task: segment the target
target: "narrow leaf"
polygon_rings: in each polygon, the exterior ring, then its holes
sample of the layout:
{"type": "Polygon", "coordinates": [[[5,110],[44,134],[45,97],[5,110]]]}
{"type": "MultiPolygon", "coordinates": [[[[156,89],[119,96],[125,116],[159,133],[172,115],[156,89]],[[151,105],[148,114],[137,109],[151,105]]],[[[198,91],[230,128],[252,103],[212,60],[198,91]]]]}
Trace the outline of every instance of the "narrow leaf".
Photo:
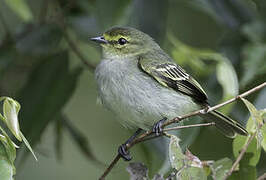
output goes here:
{"type": "Polygon", "coordinates": [[[249,111],[253,120],[257,127],[258,127],[258,124],[262,124],[263,122],[262,118],[259,111],[256,109],[254,105],[244,98],[241,98],[241,99],[245,104],[249,111]]]}
{"type": "Polygon", "coordinates": [[[26,146],[30,151],[34,157],[37,162],[37,158],[29,143],[21,131],[20,133],[20,137],[21,135],[22,139],[26,146]]]}
{"type": "Polygon", "coordinates": [[[25,21],[28,22],[32,20],[33,20],[33,16],[31,11],[28,5],[25,1],[26,0],[5,0],[5,2],[17,15],[25,21]]]}
{"type": "Polygon", "coordinates": [[[257,145],[258,149],[261,145],[262,139],[263,141],[262,131],[260,129],[261,125],[262,127],[263,121],[262,116],[261,116],[259,111],[257,110],[253,104],[252,104],[247,100],[243,98],[241,98],[242,100],[245,104],[249,111],[251,115],[251,117],[253,121],[254,125],[250,125],[251,123],[250,121],[249,124],[249,128],[253,126],[257,127],[256,128],[256,134],[257,132],[256,136],[257,142],[258,143],[257,145]]]}
{"type": "Polygon", "coordinates": [[[3,180],[13,180],[13,177],[15,173],[15,168],[13,164],[14,163],[11,163],[8,159],[8,155],[7,155],[5,146],[0,142],[0,179],[3,180]]]}
{"type": "Polygon", "coordinates": [[[265,75],[266,69],[266,65],[265,61],[266,57],[266,44],[258,43],[256,44],[252,44],[245,46],[244,50],[243,48],[244,61],[243,59],[244,72],[243,76],[240,82],[241,86],[242,87],[243,87],[249,83],[254,79],[255,80],[258,75],[265,75]]]}
{"type": "Polygon", "coordinates": [[[18,140],[20,141],[22,140],[20,136],[20,129],[18,119],[18,115],[20,108],[20,104],[11,98],[7,98],[4,100],[3,107],[3,113],[4,119],[6,124],[9,129],[18,140]]]}
{"type": "Polygon", "coordinates": [[[21,125],[22,133],[26,136],[30,143],[33,147],[38,143],[41,136],[44,130],[48,125],[51,121],[55,120],[58,114],[69,99],[75,89],[78,78],[83,69],[77,68],[70,72],[69,65],[69,61],[67,52],[62,52],[52,56],[47,59],[44,59],[34,67],[34,69],[30,75],[29,79],[20,93],[19,97],[17,98],[23,105],[23,110],[20,115],[21,119],[23,119],[23,123],[21,125]]]}
{"type": "Polygon", "coordinates": [[[31,31],[28,31],[28,27],[23,27],[26,29],[22,29],[25,31],[23,37],[21,37],[19,41],[16,41],[16,50],[21,53],[25,54],[36,55],[42,55],[47,56],[59,51],[59,43],[62,38],[62,33],[58,26],[54,24],[43,24],[39,25],[34,25],[31,27],[31,31]]]}
{"type": "Polygon", "coordinates": [[[236,73],[231,63],[227,60],[223,60],[217,64],[217,78],[219,82],[223,88],[223,99],[228,99],[237,95],[238,95],[238,81],[236,73]]]}
{"type": "Polygon", "coordinates": [[[0,131],[2,132],[3,136],[1,139],[2,145],[4,145],[7,156],[7,160],[8,159],[10,164],[13,164],[16,157],[16,148],[17,146],[12,141],[9,137],[8,135],[0,125],[0,131]]]}

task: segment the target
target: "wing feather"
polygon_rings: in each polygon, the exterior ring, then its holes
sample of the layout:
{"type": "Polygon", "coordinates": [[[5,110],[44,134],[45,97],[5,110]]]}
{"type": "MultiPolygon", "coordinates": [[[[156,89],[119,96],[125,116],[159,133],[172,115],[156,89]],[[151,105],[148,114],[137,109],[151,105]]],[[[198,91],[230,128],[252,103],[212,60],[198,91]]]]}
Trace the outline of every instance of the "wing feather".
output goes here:
{"type": "Polygon", "coordinates": [[[204,103],[208,102],[207,101],[207,96],[206,94],[198,82],[194,79],[188,74],[178,65],[173,62],[168,61],[168,62],[161,63],[160,61],[148,61],[150,60],[140,58],[139,61],[139,66],[142,70],[148,74],[164,86],[168,87],[185,94],[192,97],[195,100],[204,103]]]}

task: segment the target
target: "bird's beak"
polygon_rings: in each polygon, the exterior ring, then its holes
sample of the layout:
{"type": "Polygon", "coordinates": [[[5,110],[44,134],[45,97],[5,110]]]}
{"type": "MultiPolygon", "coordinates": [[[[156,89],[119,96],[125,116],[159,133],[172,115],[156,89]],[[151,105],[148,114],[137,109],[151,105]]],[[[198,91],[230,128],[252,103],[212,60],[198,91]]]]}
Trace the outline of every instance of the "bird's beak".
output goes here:
{"type": "Polygon", "coordinates": [[[91,38],[89,39],[98,43],[105,44],[109,42],[103,38],[105,37],[102,36],[97,37],[91,38]]]}

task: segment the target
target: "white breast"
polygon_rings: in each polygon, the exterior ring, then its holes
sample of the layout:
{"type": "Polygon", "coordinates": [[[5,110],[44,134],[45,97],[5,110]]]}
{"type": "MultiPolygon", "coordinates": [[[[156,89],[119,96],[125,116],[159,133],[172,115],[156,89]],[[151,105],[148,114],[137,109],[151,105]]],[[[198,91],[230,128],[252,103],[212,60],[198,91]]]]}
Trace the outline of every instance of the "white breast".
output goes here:
{"type": "Polygon", "coordinates": [[[100,64],[96,67],[95,76],[98,86],[99,97],[101,100],[104,106],[119,116],[122,124],[127,127],[137,127],[148,130],[156,122],[160,120],[164,117],[166,117],[170,119],[175,117],[192,111],[201,108],[188,96],[184,95],[169,88],[164,87],[148,75],[140,70],[137,65],[137,60],[127,59],[129,60],[102,60],[100,64]]]}

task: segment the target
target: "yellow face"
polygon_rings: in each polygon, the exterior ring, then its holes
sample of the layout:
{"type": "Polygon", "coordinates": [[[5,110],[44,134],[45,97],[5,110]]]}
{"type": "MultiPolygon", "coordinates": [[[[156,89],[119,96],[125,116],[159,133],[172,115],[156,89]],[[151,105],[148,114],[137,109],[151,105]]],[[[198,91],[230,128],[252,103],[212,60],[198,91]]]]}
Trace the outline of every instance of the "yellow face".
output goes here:
{"type": "Polygon", "coordinates": [[[97,42],[100,43],[103,48],[103,53],[109,57],[121,57],[137,55],[141,53],[143,53],[147,51],[151,48],[157,46],[153,39],[146,34],[142,32],[132,28],[128,28],[117,27],[113,28],[112,28],[104,33],[103,32],[103,36],[95,38],[92,38],[92,40],[97,42]]]}
{"type": "Polygon", "coordinates": [[[127,44],[131,42],[132,42],[131,39],[131,37],[130,36],[122,35],[119,34],[115,36],[111,36],[108,34],[104,33],[103,36],[106,41],[108,41],[108,43],[112,45],[114,48],[121,49],[129,45],[127,44]]]}

